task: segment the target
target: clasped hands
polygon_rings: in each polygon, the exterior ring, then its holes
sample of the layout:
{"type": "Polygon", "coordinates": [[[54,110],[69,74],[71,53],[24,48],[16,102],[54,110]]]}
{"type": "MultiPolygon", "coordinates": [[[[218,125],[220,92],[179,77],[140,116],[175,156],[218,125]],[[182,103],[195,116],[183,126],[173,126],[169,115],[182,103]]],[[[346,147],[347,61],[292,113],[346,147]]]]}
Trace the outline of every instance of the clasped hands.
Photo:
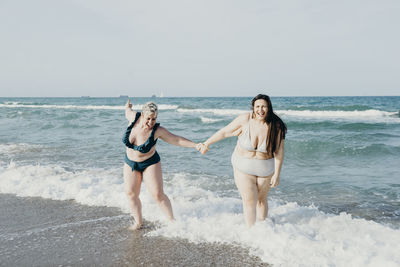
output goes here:
{"type": "Polygon", "coordinates": [[[203,143],[198,143],[197,145],[196,143],[196,148],[200,153],[204,155],[209,150],[208,146],[207,146],[203,143]]]}

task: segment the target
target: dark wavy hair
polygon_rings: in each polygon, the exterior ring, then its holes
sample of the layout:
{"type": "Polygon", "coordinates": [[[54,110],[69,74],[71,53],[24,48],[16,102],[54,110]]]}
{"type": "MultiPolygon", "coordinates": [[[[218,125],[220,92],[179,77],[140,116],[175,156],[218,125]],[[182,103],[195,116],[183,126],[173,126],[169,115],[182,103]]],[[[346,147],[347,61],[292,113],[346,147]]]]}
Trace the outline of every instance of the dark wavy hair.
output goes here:
{"type": "Polygon", "coordinates": [[[279,116],[274,113],[271,101],[269,95],[259,94],[252,99],[252,110],[254,114],[254,104],[256,100],[262,99],[266,101],[268,110],[267,111],[266,122],[268,126],[267,140],[267,144],[266,148],[268,153],[272,155],[279,147],[282,141],[285,137],[287,131],[287,127],[285,123],[279,118],[279,116]]]}

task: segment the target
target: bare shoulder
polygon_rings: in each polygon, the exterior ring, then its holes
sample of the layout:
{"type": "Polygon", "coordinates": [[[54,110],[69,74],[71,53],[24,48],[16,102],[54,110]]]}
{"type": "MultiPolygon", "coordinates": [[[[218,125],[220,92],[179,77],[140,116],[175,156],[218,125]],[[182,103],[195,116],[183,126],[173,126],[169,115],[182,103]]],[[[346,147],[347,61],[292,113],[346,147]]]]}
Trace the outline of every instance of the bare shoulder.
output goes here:
{"type": "Polygon", "coordinates": [[[251,114],[248,112],[241,114],[235,119],[238,123],[243,125],[244,124],[245,124],[249,121],[251,114]]]}
{"type": "Polygon", "coordinates": [[[157,131],[160,132],[167,132],[168,130],[164,127],[160,125],[157,127],[156,133],[157,131]]]}
{"type": "Polygon", "coordinates": [[[155,132],[155,138],[158,138],[164,136],[170,132],[164,127],[160,125],[159,125],[155,132]]]}
{"type": "Polygon", "coordinates": [[[245,114],[241,114],[234,119],[227,127],[231,133],[232,136],[236,136],[240,135],[245,124],[246,125],[248,123],[250,116],[250,114],[248,113],[243,113],[245,114]]]}

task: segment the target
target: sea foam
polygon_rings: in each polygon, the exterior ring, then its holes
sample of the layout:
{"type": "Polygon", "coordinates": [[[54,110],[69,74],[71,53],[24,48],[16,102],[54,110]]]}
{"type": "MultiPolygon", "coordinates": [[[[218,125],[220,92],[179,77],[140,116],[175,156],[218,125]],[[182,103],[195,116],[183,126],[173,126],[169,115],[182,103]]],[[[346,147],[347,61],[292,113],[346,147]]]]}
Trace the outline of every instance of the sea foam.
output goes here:
{"type": "MultiPolygon", "coordinates": [[[[21,104],[16,102],[14,102],[10,103],[0,104],[0,109],[1,107],[10,108],[26,108],[49,109],[73,109],[96,110],[124,110],[126,106],[122,105],[118,106],[104,105],[50,105],[46,104],[40,105],[25,104],[21,104]]],[[[175,105],[159,104],[161,105],[157,105],[159,110],[173,110],[179,108],[177,107],[179,106],[175,105]]],[[[141,110],[143,105],[141,104],[135,104],[137,105],[132,105],[132,109],[135,110],[141,110]]]]}
{"type": "MultiPolygon", "coordinates": [[[[338,110],[300,110],[282,109],[278,110],[274,110],[278,115],[288,119],[295,118],[302,118],[318,120],[348,120],[355,121],[388,122],[399,123],[400,119],[399,112],[377,110],[373,109],[365,110],[344,111],[338,110]]],[[[32,104],[22,104],[18,102],[7,102],[0,104],[0,108],[23,108],[46,109],[64,109],[87,110],[124,110],[126,106],[122,105],[118,106],[108,105],[58,105],[42,104],[38,105],[32,104]]],[[[219,116],[235,116],[251,111],[242,109],[193,109],[181,108],[177,105],[159,104],[158,107],[159,110],[175,110],[181,113],[192,113],[209,114],[219,116]]],[[[214,122],[215,118],[206,118],[202,117],[202,122],[207,123],[214,122]]],[[[140,111],[143,104],[134,104],[131,109],[140,111]]]]}
{"type": "MultiPolygon", "coordinates": [[[[309,110],[292,110],[274,110],[276,114],[280,116],[284,119],[292,119],[303,118],[313,120],[332,120],[353,121],[378,122],[385,122],[400,123],[400,118],[398,112],[393,112],[377,110],[371,109],[372,110],[356,111],[351,111],[309,110]]],[[[220,117],[223,116],[236,116],[250,111],[249,110],[231,109],[186,109],[178,108],[177,111],[183,113],[195,113],[215,115],[220,117]]],[[[208,118],[203,120],[204,117],[201,116],[203,123],[208,123],[215,118],[208,118]]]]}
{"type": "MultiPolygon", "coordinates": [[[[400,256],[398,246],[400,239],[400,231],[374,222],[355,218],[345,212],[338,215],[324,213],[312,206],[305,207],[293,202],[285,203],[277,199],[270,199],[269,204],[269,219],[258,222],[250,230],[246,227],[242,213],[240,197],[222,197],[209,190],[202,189],[195,180],[202,179],[200,174],[196,177],[186,173],[165,173],[165,191],[171,200],[174,210],[176,221],[168,224],[143,185],[141,196],[144,219],[152,221],[160,221],[159,227],[147,235],[184,238],[196,243],[209,242],[219,242],[243,246],[250,249],[252,254],[258,256],[264,261],[279,266],[400,266],[400,256]]],[[[20,165],[12,163],[7,166],[0,166],[0,193],[9,193],[21,196],[35,196],[60,200],[73,199],[80,203],[88,205],[117,207],[128,213],[128,204],[124,193],[121,169],[89,169],[82,171],[69,171],[57,165],[20,165]]]]}
{"type": "Polygon", "coordinates": [[[280,115],[287,117],[297,117],[315,119],[334,119],[341,120],[362,121],[385,122],[395,122],[399,123],[400,119],[397,112],[392,112],[370,109],[371,110],[357,111],[340,111],[318,110],[277,110],[276,112],[280,115]]]}
{"type": "Polygon", "coordinates": [[[208,124],[217,122],[222,121],[222,119],[210,118],[201,116],[200,118],[203,123],[208,124]]]}
{"type": "Polygon", "coordinates": [[[178,108],[177,111],[183,113],[206,113],[223,116],[230,115],[228,116],[235,115],[239,115],[249,111],[237,109],[190,109],[178,108]]]}
{"type": "Polygon", "coordinates": [[[7,143],[3,144],[0,144],[0,155],[3,154],[8,154],[6,155],[15,154],[30,152],[39,152],[45,148],[45,146],[41,145],[30,144],[22,143],[16,143],[18,144],[12,143],[7,143]]]}

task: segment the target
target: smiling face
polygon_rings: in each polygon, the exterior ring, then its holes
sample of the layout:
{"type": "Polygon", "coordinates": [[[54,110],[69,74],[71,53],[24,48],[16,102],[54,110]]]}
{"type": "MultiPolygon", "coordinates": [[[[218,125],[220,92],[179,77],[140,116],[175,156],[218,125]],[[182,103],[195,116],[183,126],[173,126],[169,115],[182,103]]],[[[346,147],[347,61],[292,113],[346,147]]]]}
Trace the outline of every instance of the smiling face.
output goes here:
{"type": "Polygon", "coordinates": [[[158,108],[156,104],[152,102],[147,102],[147,103],[143,105],[142,109],[143,123],[142,122],[143,127],[149,128],[153,128],[154,124],[155,125],[158,113],[158,108]]]}
{"type": "Polygon", "coordinates": [[[260,120],[265,120],[267,115],[268,110],[268,106],[266,100],[262,99],[259,99],[254,102],[253,109],[254,118],[260,120]]]}
{"type": "Polygon", "coordinates": [[[148,112],[143,114],[144,120],[143,122],[144,126],[150,129],[153,128],[156,122],[157,117],[157,113],[155,112],[148,112]]]}

